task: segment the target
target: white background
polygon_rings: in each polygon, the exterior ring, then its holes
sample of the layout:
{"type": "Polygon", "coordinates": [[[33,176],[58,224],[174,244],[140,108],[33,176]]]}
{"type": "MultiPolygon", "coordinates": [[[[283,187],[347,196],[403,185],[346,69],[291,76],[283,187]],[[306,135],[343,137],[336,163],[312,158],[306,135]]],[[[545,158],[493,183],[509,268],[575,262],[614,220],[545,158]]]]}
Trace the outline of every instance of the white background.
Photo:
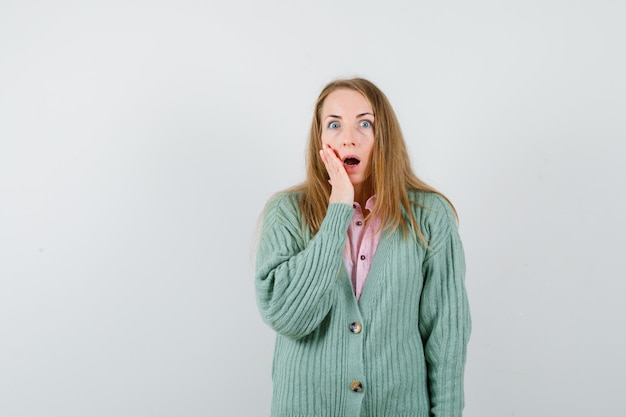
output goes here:
{"type": "Polygon", "coordinates": [[[327,81],[340,76],[364,75],[384,90],[398,113],[417,173],[451,198],[458,210],[467,259],[467,283],[474,323],[466,371],[466,417],[626,416],[625,250],[626,118],[626,4],[622,1],[341,1],[31,1],[3,0],[0,4],[0,417],[200,416],[269,416],[273,333],[261,320],[255,302],[252,261],[255,227],[265,201],[273,193],[304,179],[304,149],[315,98],[327,81]]]}

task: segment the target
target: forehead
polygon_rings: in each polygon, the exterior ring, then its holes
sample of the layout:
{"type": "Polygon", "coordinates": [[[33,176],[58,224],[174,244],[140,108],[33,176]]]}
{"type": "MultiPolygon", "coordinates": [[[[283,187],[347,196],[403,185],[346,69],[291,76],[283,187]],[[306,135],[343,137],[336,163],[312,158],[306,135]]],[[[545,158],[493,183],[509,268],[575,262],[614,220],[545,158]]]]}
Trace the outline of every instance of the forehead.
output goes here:
{"type": "Polygon", "coordinates": [[[355,90],[342,88],[334,91],[327,96],[323,103],[322,109],[322,113],[324,116],[329,114],[342,115],[340,114],[351,115],[356,115],[364,113],[373,113],[371,104],[364,95],[355,90]]]}

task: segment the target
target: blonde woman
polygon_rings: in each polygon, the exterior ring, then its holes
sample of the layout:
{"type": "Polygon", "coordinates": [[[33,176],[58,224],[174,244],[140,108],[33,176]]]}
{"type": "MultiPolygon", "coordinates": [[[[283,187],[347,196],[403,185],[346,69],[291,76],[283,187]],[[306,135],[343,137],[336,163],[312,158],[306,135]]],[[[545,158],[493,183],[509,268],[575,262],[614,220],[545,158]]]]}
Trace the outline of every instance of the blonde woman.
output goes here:
{"type": "Polygon", "coordinates": [[[273,196],[264,208],[256,263],[255,282],[259,309],[264,321],[277,333],[272,376],[273,382],[272,417],[460,417],[464,406],[463,375],[471,323],[464,281],[465,268],[462,244],[458,234],[455,210],[447,198],[417,178],[413,172],[398,121],[385,94],[371,82],[361,78],[334,80],[322,90],[316,103],[308,144],[306,180],[293,188],[273,196]]]}

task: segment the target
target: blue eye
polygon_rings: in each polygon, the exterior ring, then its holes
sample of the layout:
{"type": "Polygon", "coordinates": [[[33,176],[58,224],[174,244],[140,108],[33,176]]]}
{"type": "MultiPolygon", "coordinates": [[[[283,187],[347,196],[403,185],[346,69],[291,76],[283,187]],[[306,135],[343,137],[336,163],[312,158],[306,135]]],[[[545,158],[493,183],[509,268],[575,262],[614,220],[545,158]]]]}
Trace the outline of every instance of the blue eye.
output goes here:
{"type": "Polygon", "coordinates": [[[339,128],[339,123],[335,121],[330,123],[329,122],[328,128],[331,129],[335,129],[339,128]]]}
{"type": "Polygon", "coordinates": [[[372,126],[372,124],[371,122],[367,120],[364,120],[360,122],[360,126],[363,128],[368,128],[372,126]]]}

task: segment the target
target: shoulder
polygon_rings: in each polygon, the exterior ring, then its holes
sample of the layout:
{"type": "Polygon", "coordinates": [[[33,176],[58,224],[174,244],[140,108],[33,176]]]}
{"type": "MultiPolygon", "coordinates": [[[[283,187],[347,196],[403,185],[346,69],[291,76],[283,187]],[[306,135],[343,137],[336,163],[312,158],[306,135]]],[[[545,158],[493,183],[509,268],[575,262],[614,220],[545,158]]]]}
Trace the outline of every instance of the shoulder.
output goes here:
{"type": "Polygon", "coordinates": [[[417,190],[408,190],[408,197],[413,207],[421,211],[432,212],[432,214],[449,215],[455,217],[453,208],[449,200],[440,193],[417,190]]]}
{"type": "Polygon", "coordinates": [[[456,228],[457,224],[457,218],[455,210],[448,199],[439,193],[417,190],[409,190],[408,195],[411,205],[413,213],[423,231],[429,232],[435,229],[443,229],[456,228]]]}
{"type": "Polygon", "coordinates": [[[277,207],[281,207],[285,208],[290,207],[298,207],[298,203],[301,193],[296,191],[281,191],[274,194],[270,197],[266,203],[265,208],[266,211],[271,208],[277,207]]]}
{"type": "Polygon", "coordinates": [[[262,215],[264,224],[271,223],[277,220],[286,221],[284,220],[292,221],[295,223],[299,223],[300,215],[300,210],[299,201],[301,196],[301,192],[293,191],[281,191],[271,196],[266,203],[262,215]]]}

